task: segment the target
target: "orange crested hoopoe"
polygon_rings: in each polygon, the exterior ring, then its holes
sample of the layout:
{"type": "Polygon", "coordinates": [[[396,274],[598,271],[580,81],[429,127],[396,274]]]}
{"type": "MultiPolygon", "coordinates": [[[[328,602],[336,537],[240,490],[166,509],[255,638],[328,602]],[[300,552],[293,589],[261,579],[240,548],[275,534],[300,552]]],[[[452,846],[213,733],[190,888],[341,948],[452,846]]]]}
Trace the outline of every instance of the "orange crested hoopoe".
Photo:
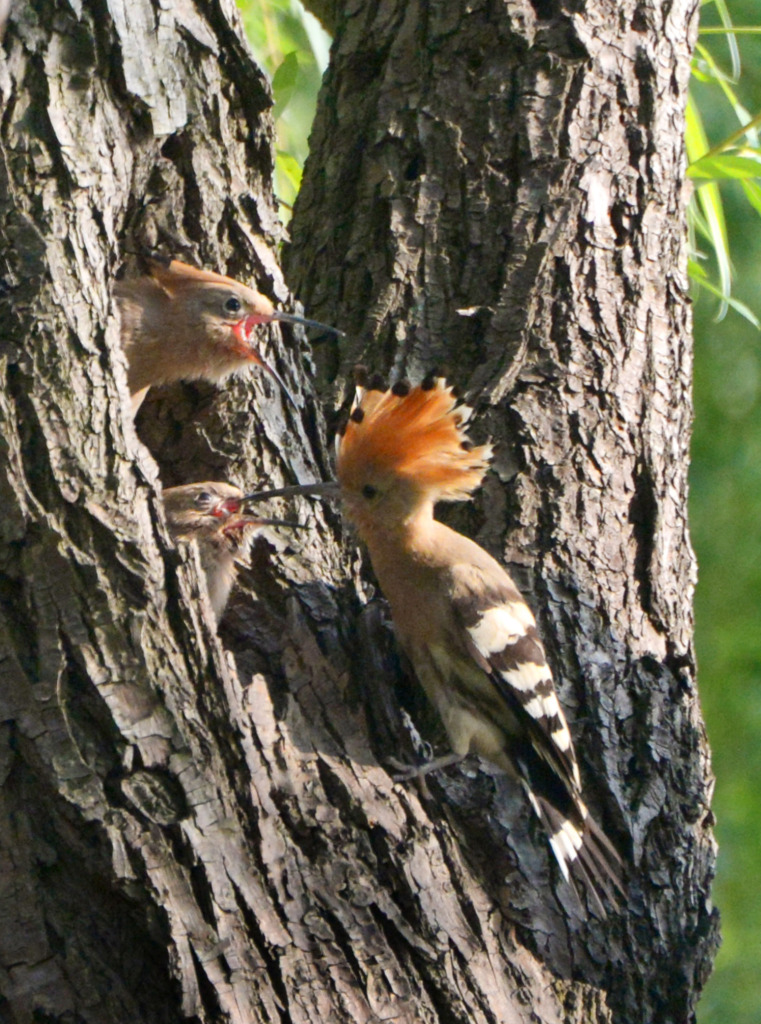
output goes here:
{"type": "Polygon", "coordinates": [[[164,506],[170,532],[175,542],[197,542],[211,605],[218,622],[221,618],[237,573],[236,561],[242,554],[247,536],[254,530],[266,525],[300,528],[300,524],[277,519],[263,518],[243,511],[248,499],[237,487],[221,482],[204,482],[170,488],[164,491],[164,506]]]}
{"type": "MultiPolygon", "coordinates": [[[[338,441],[337,476],[344,507],[366,545],[381,588],[390,603],[396,635],[426,693],[439,712],[455,755],[479,754],[519,780],[544,828],[563,875],[570,882],[572,872],[587,883],[598,907],[600,890],[615,900],[614,890],[621,891],[619,856],[589,814],[582,798],[579,770],[568,725],[557,696],[533,614],[504,568],[476,543],[433,518],[436,502],[468,499],[483,480],[491,454],[491,445],[473,446],[464,429],[471,410],[461,405],[444,380],[432,375],[415,388],[402,381],[387,391],[382,383],[359,387],[346,427],[338,441]]],[[[330,492],[332,484],[314,484],[261,492],[251,498],[330,492]]],[[[449,756],[423,768],[421,772],[456,760],[449,756]]]]}
{"type": "Polygon", "coordinates": [[[195,268],[175,260],[167,261],[151,257],[147,260],[149,276],[115,282],[114,293],[120,312],[122,342],[128,359],[128,380],[134,414],[138,410],[150,386],[180,381],[205,380],[216,383],[239,370],[257,363],[274,377],[291,403],[295,403],[277,372],[265,362],[257,347],[254,334],[257,325],[277,321],[317,327],[340,334],[335,328],[276,310],[270,300],[256,291],[228,277],[195,268]]]}

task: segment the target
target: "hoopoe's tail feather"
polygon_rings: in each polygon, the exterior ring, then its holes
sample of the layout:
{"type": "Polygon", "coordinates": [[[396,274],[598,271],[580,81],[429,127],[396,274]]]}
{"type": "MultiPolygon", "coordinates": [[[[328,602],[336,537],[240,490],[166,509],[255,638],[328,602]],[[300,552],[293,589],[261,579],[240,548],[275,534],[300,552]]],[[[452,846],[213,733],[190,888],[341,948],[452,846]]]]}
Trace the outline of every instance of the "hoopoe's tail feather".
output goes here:
{"type": "Polygon", "coordinates": [[[605,917],[607,913],[603,901],[603,896],[615,910],[619,909],[618,897],[625,898],[626,894],[622,879],[622,860],[616,851],[579,799],[572,813],[563,813],[544,796],[536,794],[525,781],[524,786],[534,810],[547,833],[551,848],[564,877],[575,890],[580,882],[600,916],[605,917]]]}

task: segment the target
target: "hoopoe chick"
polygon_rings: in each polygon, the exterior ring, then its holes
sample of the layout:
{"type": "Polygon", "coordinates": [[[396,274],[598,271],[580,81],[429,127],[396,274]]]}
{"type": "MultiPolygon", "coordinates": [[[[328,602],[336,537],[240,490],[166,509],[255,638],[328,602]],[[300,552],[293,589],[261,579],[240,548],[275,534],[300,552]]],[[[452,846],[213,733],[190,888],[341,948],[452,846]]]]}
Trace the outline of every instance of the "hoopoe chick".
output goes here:
{"type": "Polygon", "coordinates": [[[221,482],[204,482],[170,488],[164,491],[164,503],[167,520],[172,537],[178,543],[197,542],[210,600],[217,622],[221,619],[237,574],[236,560],[242,556],[246,542],[254,531],[265,525],[275,525],[299,528],[298,523],[255,516],[243,511],[247,499],[237,487],[221,482]]]}
{"type": "Polygon", "coordinates": [[[334,328],[275,310],[270,300],[256,291],[228,277],[195,268],[175,260],[164,262],[158,259],[149,259],[149,276],[116,282],[113,291],[120,311],[122,340],[129,364],[128,378],[133,410],[136,414],[150,386],[180,381],[203,380],[217,383],[237,371],[255,364],[261,366],[275,378],[291,403],[296,404],[278,374],[263,358],[255,342],[255,326],[276,320],[318,327],[340,334],[334,328]]]}
{"type": "MultiPolygon", "coordinates": [[[[601,892],[615,901],[615,889],[622,893],[620,858],[588,812],[582,797],[579,769],[566,719],[558,699],[533,615],[506,570],[476,543],[433,518],[435,503],[468,499],[483,480],[491,454],[491,445],[473,446],[464,429],[471,410],[461,405],[443,379],[432,376],[415,388],[403,381],[386,391],[384,384],[359,387],[347,425],[338,442],[337,475],[344,507],[367,547],[377,579],[391,607],[396,635],[428,697],[438,710],[456,756],[475,752],[518,779],[546,832],[565,880],[582,879],[602,914],[601,892]]],[[[281,494],[330,493],[331,484],[299,485],[253,496],[260,499],[281,494]]],[[[421,772],[453,762],[450,756],[423,768],[421,772]]]]}

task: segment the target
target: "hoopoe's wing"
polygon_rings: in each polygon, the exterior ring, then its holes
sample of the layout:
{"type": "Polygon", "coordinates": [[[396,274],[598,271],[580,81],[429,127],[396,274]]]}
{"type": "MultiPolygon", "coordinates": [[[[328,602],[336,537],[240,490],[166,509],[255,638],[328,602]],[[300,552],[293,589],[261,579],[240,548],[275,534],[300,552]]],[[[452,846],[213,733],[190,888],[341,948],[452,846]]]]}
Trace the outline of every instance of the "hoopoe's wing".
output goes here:
{"type": "Polygon", "coordinates": [[[557,697],[552,677],[532,612],[504,570],[495,578],[472,565],[455,566],[453,604],[459,638],[470,656],[492,680],[500,695],[529,734],[538,753],[565,783],[571,793],[579,794],[581,789],[579,770],[566,719],[557,697]]]}
{"type": "Polygon", "coordinates": [[[465,563],[454,567],[452,602],[456,640],[491,681],[505,709],[506,734],[505,753],[520,777],[534,810],[542,822],[563,875],[570,881],[571,871],[582,875],[599,906],[598,890],[603,890],[614,900],[612,889],[623,892],[620,880],[620,857],[591,818],[583,801],[578,765],[565,715],[561,708],[533,615],[507,573],[495,562],[493,571],[465,563]]]}

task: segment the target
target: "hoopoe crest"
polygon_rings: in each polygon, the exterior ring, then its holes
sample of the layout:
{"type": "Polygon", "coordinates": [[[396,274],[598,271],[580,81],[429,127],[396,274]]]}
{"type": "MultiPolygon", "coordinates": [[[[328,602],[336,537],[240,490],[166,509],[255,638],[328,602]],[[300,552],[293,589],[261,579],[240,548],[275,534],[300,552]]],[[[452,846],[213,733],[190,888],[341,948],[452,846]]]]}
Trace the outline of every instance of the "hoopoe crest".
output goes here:
{"type": "Polygon", "coordinates": [[[349,418],[337,441],[337,474],[343,497],[360,531],[376,528],[386,520],[390,526],[439,501],[455,501],[467,498],[481,483],[492,453],[491,444],[473,446],[464,429],[472,410],[460,404],[452,387],[442,378],[431,375],[415,388],[403,381],[386,390],[376,378],[370,380],[360,371],[356,395],[349,418]]]}

